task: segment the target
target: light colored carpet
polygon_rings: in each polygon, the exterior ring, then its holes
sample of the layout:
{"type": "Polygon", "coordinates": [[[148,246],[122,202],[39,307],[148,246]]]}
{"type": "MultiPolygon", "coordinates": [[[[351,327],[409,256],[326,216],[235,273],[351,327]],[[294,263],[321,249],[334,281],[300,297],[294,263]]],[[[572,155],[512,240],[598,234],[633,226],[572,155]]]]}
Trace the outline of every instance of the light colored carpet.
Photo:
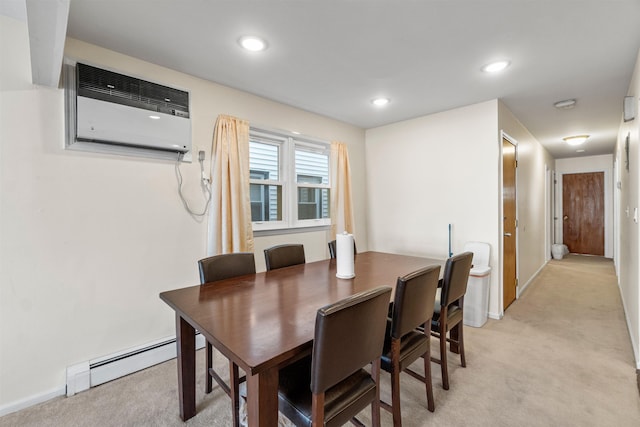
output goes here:
{"type": "MultiPolygon", "coordinates": [[[[603,258],[570,256],[562,260],[551,260],[518,301],[509,308],[501,321],[490,320],[481,328],[464,327],[468,368],[460,368],[458,356],[450,353],[450,391],[442,390],[439,366],[432,363],[436,412],[427,412],[424,385],[403,373],[401,389],[403,421],[405,426],[600,426],[640,427],[640,404],[633,357],[612,262],[603,258]]],[[[229,426],[231,417],[230,399],[217,387],[209,396],[203,393],[203,352],[198,353],[197,415],[185,424],[179,419],[175,360],[170,361],[68,398],[62,397],[0,418],[0,426],[224,426],[229,426]]],[[[390,402],[388,374],[383,374],[382,398],[390,402]]],[[[391,414],[382,410],[383,426],[392,426],[391,414]]],[[[367,410],[358,417],[368,425],[371,413],[367,410]]],[[[224,371],[226,360],[218,355],[215,362],[224,371]]],[[[433,339],[432,350],[437,355],[437,345],[433,339]]],[[[418,362],[412,367],[421,372],[418,362]]]]}

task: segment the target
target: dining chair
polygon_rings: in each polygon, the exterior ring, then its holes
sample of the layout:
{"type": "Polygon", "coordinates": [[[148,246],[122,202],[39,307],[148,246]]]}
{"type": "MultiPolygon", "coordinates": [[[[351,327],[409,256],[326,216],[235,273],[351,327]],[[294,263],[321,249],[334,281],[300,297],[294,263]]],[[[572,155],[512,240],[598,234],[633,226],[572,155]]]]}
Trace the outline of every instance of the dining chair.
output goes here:
{"type": "MultiPolygon", "coordinates": [[[[335,239],[327,243],[328,244],[330,256],[332,259],[336,258],[337,248],[336,241],[335,239]]],[[[354,257],[357,253],[355,239],[354,242],[354,257]]]]}
{"type": "Polygon", "coordinates": [[[430,323],[434,312],[435,296],[438,285],[440,270],[440,265],[434,265],[416,271],[398,278],[392,308],[392,315],[388,322],[383,353],[381,359],[381,369],[390,373],[391,379],[391,389],[392,405],[381,401],[381,406],[392,413],[394,427],[401,426],[400,374],[404,371],[425,384],[428,410],[433,412],[435,407],[432,387],[430,353],[430,333],[416,328],[430,323]],[[424,357],[424,376],[410,369],[409,366],[420,357],[424,357]]]}
{"type": "Polygon", "coordinates": [[[304,246],[301,244],[283,244],[268,248],[264,250],[266,269],[268,271],[281,268],[305,263],[305,259],[304,246]]]}
{"type": "Polygon", "coordinates": [[[466,367],[463,334],[463,318],[464,296],[466,292],[470,270],[472,266],[473,252],[465,252],[451,257],[446,262],[441,288],[436,294],[436,298],[433,317],[431,323],[431,334],[439,339],[440,355],[439,359],[432,357],[433,362],[440,364],[442,376],[442,385],[445,390],[449,390],[449,384],[447,358],[447,341],[449,341],[451,351],[460,355],[462,367],[466,367]],[[449,332],[449,338],[446,337],[449,332]]]}
{"type": "MultiPolygon", "coordinates": [[[[236,253],[224,254],[213,256],[199,260],[198,262],[201,284],[220,281],[225,279],[256,273],[254,253],[236,253]]],[[[229,384],[227,384],[213,368],[213,346],[208,340],[206,343],[206,378],[205,393],[209,394],[212,390],[212,379],[216,381],[226,394],[231,398],[233,415],[233,427],[239,427],[240,423],[239,412],[240,405],[239,396],[239,384],[245,381],[247,377],[240,377],[238,365],[229,360],[229,384]]]]}
{"type": "Polygon", "coordinates": [[[350,420],[358,425],[363,425],[354,417],[365,408],[371,404],[373,427],[380,427],[380,408],[379,393],[380,359],[384,343],[387,309],[391,294],[391,287],[381,287],[359,293],[317,310],[312,354],[280,370],[279,375],[279,410],[297,426],[341,426],[350,420]],[[371,363],[370,372],[365,369],[371,363]]]}

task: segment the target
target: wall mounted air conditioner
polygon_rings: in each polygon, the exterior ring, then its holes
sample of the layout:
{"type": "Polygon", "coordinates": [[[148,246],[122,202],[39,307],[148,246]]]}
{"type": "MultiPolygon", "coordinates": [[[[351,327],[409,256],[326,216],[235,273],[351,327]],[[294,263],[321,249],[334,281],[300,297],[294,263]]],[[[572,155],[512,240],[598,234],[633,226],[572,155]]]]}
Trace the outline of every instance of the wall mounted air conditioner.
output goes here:
{"type": "Polygon", "coordinates": [[[191,127],[188,92],[82,63],[66,60],[64,74],[66,96],[67,133],[66,148],[173,159],[190,160],[191,142],[191,127]]]}

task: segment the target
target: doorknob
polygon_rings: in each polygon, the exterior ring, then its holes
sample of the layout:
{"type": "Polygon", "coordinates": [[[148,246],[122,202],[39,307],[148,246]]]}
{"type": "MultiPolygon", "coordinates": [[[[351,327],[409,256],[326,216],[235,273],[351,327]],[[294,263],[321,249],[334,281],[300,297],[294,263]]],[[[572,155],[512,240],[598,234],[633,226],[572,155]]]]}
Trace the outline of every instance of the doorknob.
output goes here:
{"type": "Polygon", "coordinates": [[[511,237],[511,233],[505,232],[504,235],[504,237],[511,237]]]}
{"type": "Polygon", "coordinates": [[[566,214],[563,218],[564,221],[568,220],[569,218],[566,214]]]}

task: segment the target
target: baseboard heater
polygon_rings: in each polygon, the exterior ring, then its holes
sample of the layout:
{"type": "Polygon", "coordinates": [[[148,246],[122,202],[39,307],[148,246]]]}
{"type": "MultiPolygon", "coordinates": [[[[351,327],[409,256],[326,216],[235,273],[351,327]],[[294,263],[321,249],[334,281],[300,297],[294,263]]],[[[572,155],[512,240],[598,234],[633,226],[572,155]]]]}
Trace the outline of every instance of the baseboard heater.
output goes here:
{"type": "MultiPolygon", "coordinates": [[[[176,357],[177,353],[175,336],[133,348],[97,359],[67,367],[66,396],[72,396],[77,393],[147,368],[166,361],[176,357]]],[[[196,349],[204,348],[205,342],[204,338],[199,332],[196,336],[196,349]]]]}

